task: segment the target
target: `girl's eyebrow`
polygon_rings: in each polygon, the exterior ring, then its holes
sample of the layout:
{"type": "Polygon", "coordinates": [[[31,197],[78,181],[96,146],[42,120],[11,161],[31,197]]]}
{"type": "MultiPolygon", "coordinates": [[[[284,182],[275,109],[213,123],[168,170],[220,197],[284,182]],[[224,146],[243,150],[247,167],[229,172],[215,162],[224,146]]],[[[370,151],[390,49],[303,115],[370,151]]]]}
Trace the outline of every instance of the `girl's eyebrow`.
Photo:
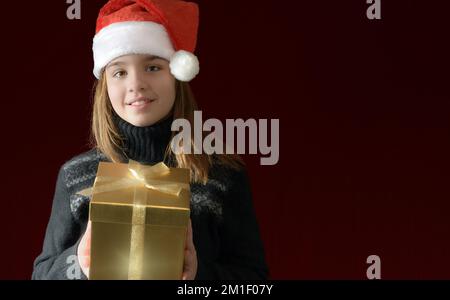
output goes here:
{"type": "MultiPolygon", "coordinates": [[[[144,62],[152,61],[158,59],[163,59],[163,58],[156,56],[150,55],[143,59],[143,63],[144,62]]],[[[127,63],[119,60],[117,61],[116,61],[108,65],[107,68],[109,68],[113,66],[119,65],[123,65],[127,63]]]]}
{"type": "Polygon", "coordinates": [[[147,62],[148,61],[150,61],[158,59],[164,59],[158,56],[151,55],[149,56],[148,56],[143,60],[147,62]]]}

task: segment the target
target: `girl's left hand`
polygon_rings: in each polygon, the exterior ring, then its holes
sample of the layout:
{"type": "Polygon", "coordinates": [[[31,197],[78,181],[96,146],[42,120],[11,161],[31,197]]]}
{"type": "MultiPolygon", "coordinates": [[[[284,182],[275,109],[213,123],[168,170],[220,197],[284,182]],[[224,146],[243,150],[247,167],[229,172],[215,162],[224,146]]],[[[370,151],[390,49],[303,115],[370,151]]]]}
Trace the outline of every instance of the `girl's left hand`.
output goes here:
{"type": "Polygon", "coordinates": [[[193,237],[191,220],[189,220],[187,231],[186,246],[185,250],[184,265],[182,277],[182,280],[194,280],[196,276],[197,270],[197,264],[198,266],[196,250],[193,241],[193,237]]]}

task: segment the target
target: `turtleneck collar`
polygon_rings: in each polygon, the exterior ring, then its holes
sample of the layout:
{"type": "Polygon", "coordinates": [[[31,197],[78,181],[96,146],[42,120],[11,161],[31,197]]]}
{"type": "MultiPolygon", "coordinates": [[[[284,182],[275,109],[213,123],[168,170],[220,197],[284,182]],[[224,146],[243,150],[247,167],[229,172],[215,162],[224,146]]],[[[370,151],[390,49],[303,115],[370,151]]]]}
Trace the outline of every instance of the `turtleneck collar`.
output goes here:
{"type": "Polygon", "coordinates": [[[143,164],[154,164],[164,160],[164,154],[171,137],[171,126],[173,119],[172,115],[157,123],[149,126],[143,127],[134,126],[134,125],[124,120],[114,112],[114,120],[123,139],[123,146],[127,159],[131,159],[139,162],[143,164]]]}

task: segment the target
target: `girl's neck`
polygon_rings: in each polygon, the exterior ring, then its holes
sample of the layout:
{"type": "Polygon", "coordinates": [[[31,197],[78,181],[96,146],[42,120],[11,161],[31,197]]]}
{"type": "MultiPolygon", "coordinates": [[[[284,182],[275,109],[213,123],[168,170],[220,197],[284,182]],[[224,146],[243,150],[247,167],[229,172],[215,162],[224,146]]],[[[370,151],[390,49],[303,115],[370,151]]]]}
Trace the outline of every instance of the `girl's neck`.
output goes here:
{"type": "Polygon", "coordinates": [[[123,149],[128,159],[132,159],[144,164],[154,164],[163,161],[165,151],[170,141],[171,135],[171,125],[174,118],[171,116],[153,125],[145,127],[141,127],[135,126],[119,117],[116,113],[113,113],[115,123],[123,140],[123,149]]]}

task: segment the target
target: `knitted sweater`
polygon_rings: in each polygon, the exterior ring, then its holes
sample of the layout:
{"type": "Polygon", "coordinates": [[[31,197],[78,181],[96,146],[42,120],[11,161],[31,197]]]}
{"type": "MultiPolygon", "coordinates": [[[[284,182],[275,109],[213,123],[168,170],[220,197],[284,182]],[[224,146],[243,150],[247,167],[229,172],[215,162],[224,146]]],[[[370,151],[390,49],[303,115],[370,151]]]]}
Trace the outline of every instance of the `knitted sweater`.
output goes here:
{"type": "MultiPolygon", "coordinates": [[[[252,199],[249,181],[245,169],[238,171],[215,163],[210,171],[208,184],[191,183],[191,215],[194,244],[196,248],[198,262],[197,279],[263,279],[267,277],[268,272],[264,256],[264,252],[252,204],[252,199]]],[[[78,267],[77,247],[86,229],[90,198],[75,194],[80,190],[93,186],[99,161],[109,161],[102,153],[94,149],[70,159],[62,166],[58,175],[50,219],[46,231],[42,252],[35,260],[32,279],[72,279],[68,268],[78,267]]],[[[164,150],[170,139],[171,118],[154,125],[146,127],[136,127],[116,116],[116,123],[123,137],[125,154],[129,158],[147,164],[153,164],[163,160],[164,150]]],[[[81,271],[81,279],[87,279],[81,271]]]]}

